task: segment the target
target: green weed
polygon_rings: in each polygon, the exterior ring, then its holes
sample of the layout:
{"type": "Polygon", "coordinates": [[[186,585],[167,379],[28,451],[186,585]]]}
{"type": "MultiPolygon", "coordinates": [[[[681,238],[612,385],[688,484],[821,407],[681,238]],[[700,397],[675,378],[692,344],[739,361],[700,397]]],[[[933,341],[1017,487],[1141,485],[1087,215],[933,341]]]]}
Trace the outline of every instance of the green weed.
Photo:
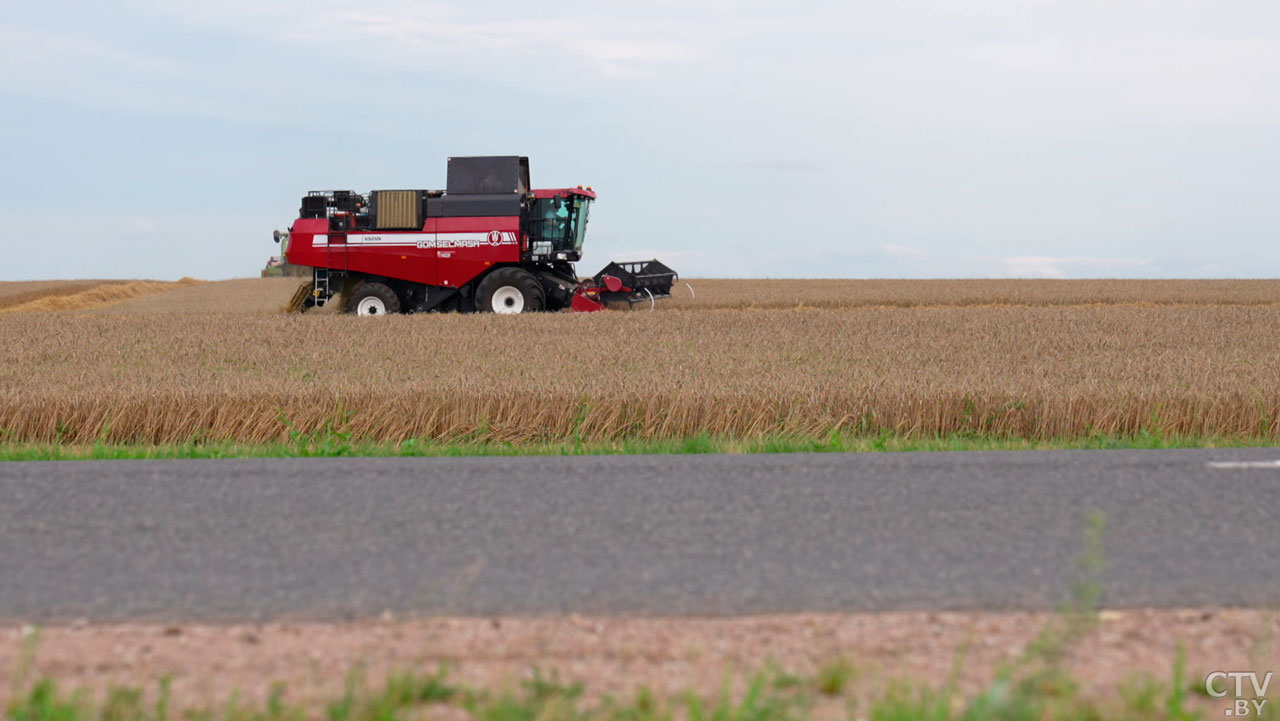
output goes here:
{"type": "Polygon", "coordinates": [[[186,443],[159,445],[97,442],[83,445],[56,443],[17,443],[0,440],[0,461],[71,460],[314,457],[433,457],[654,454],[881,452],[1083,449],[1224,448],[1272,446],[1273,442],[1262,439],[1162,435],[1146,431],[1129,437],[1096,435],[1038,441],[1013,438],[976,436],[968,433],[919,438],[897,435],[884,429],[871,436],[835,431],[812,436],[783,435],[748,438],[730,438],[701,434],[681,439],[626,439],[588,442],[578,438],[569,441],[514,443],[488,440],[446,441],[422,438],[383,442],[353,440],[348,428],[349,414],[338,414],[314,431],[299,430],[283,413],[279,419],[288,441],[249,445],[197,437],[186,443]]]}

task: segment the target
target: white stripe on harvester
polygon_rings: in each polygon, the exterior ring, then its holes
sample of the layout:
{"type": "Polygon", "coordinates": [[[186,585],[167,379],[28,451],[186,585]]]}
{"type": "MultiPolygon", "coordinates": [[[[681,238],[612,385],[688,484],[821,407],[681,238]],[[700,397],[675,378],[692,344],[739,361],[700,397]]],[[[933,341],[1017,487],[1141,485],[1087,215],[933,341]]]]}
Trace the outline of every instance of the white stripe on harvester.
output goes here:
{"type": "MultiPolygon", "coordinates": [[[[371,234],[353,233],[348,235],[345,243],[348,247],[391,246],[416,246],[420,248],[443,247],[447,248],[466,247],[477,247],[501,245],[515,245],[520,241],[514,232],[501,232],[501,241],[496,243],[490,240],[491,232],[451,232],[449,233],[407,233],[371,234]]],[[[313,246],[329,246],[329,236],[325,234],[316,234],[311,242],[313,246]]]]}

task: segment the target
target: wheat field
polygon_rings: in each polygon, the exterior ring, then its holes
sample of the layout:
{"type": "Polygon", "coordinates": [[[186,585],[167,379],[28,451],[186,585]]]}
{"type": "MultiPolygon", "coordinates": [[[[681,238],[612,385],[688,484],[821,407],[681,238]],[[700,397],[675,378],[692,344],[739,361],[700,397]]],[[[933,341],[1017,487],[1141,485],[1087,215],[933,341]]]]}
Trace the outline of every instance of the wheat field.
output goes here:
{"type": "MultiPolygon", "coordinates": [[[[657,312],[692,310],[720,310],[841,309],[875,307],[982,306],[1163,305],[1280,305],[1280,280],[1025,280],[964,279],[960,280],[759,280],[693,279],[676,283],[672,297],[653,304],[657,312]]],[[[117,315],[140,314],[275,314],[299,285],[297,278],[233,279],[180,287],[92,309],[93,313],[117,315]]],[[[6,307],[6,284],[0,282],[0,308],[6,307]]],[[[634,312],[648,312],[650,305],[644,302],[630,309],[634,312]]],[[[313,313],[335,313],[334,305],[313,313]]]]}
{"type": "Polygon", "coordinates": [[[666,309],[717,309],[856,308],[872,306],[905,307],[1007,305],[1019,306],[1074,305],[1280,305],[1280,281],[1266,279],[1172,280],[1118,279],[1059,280],[1055,279],[888,279],[746,280],[698,279],[675,284],[672,300],[661,306],[666,309]]]}
{"type": "Polygon", "coordinates": [[[295,433],[337,431],[354,439],[529,442],[683,438],[698,434],[741,438],[845,432],[926,437],[944,433],[1032,439],[1149,433],[1274,439],[1280,415],[1279,283],[1272,281],[802,281],[695,281],[696,297],[675,298],[653,311],[507,316],[445,314],[375,318],[325,314],[284,315],[277,312],[296,279],[224,281],[183,287],[84,312],[0,313],[9,352],[0,363],[0,435],[12,442],[180,443],[200,440],[257,443],[286,441],[295,433]]]}

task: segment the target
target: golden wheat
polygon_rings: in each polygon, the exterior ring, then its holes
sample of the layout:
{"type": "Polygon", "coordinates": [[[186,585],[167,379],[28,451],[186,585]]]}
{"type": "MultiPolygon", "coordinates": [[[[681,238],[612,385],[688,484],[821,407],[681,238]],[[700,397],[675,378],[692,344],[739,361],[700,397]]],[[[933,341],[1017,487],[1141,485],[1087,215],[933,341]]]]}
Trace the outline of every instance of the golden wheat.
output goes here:
{"type": "MultiPolygon", "coordinates": [[[[875,307],[979,306],[1174,305],[1280,305],[1280,280],[1027,280],[1023,279],[913,280],[758,280],[693,279],[676,283],[672,298],[655,303],[657,311],[701,310],[840,309],[875,307]]],[[[135,298],[117,298],[88,310],[99,314],[276,314],[299,285],[296,277],[218,281],[176,288],[135,298]]],[[[67,296],[119,281],[44,281],[25,283],[0,283],[0,309],[50,296],[67,296]]],[[[331,314],[339,311],[336,303],[310,314],[331,314]]],[[[60,310],[57,303],[42,308],[29,306],[26,310],[60,310]]],[[[631,310],[645,313],[650,304],[640,303],[631,310]]]]}
{"type": "Polygon", "coordinates": [[[1238,305],[1280,305],[1280,280],[1267,279],[1177,280],[1115,279],[1051,279],[876,279],[758,280],[695,279],[675,283],[672,299],[660,302],[660,309],[743,309],[899,307],[1000,305],[1031,306],[1060,305],[1200,305],[1209,304],[1238,305]]]}
{"type": "MultiPolygon", "coordinates": [[[[1235,305],[1044,305],[788,310],[530,315],[512,317],[449,314],[378,318],[273,314],[295,282],[286,278],[257,314],[179,313],[143,315],[3,314],[0,323],[8,351],[0,365],[0,434],[14,441],[182,442],[197,439],[267,442],[287,440],[291,433],[334,429],[359,439],[478,439],[520,442],[569,439],[676,438],[702,433],[742,437],[825,433],[835,429],[872,433],[885,430],[912,436],[967,432],[1033,439],[1142,432],[1275,438],[1280,424],[1280,342],[1276,335],[1280,306],[1252,303],[1243,292],[1235,305]]],[[[201,285],[147,298],[152,302],[209,289],[201,285]]],[[[1266,283],[1250,292],[1265,297],[1272,287],[1266,283]]]]}

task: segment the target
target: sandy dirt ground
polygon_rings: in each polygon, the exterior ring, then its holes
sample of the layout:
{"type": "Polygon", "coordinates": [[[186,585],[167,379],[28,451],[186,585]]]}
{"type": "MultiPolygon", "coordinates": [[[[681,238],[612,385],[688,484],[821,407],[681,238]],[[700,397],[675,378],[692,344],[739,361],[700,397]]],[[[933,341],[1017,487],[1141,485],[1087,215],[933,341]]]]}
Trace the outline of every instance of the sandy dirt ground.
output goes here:
{"type": "MultiPolygon", "coordinates": [[[[336,697],[349,674],[360,668],[373,683],[390,670],[431,670],[446,662],[455,681],[492,688],[514,685],[537,669],[556,672],[563,682],[586,682],[590,694],[626,695],[643,685],[665,695],[692,690],[713,694],[730,678],[739,680],[769,664],[800,675],[810,675],[825,664],[842,659],[856,670],[849,693],[856,697],[878,696],[894,679],[941,686],[959,660],[961,690],[971,693],[987,682],[1001,665],[1015,662],[1026,646],[1055,616],[1039,613],[901,613],[848,615],[796,615],[714,619],[615,618],[611,617],[382,619],[334,624],[282,623],[219,626],[178,624],[73,625],[40,629],[15,625],[0,629],[0,695],[10,693],[20,666],[24,639],[39,634],[33,669],[67,686],[103,690],[113,685],[154,685],[161,676],[172,676],[174,701],[188,706],[224,702],[235,689],[247,700],[262,700],[275,682],[285,682],[289,700],[311,705],[336,697]]],[[[1267,610],[1103,611],[1098,624],[1070,655],[1068,665],[1089,693],[1108,694],[1146,674],[1167,683],[1179,645],[1185,649],[1188,684],[1200,684],[1211,670],[1280,671],[1280,657],[1272,641],[1280,626],[1278,615],[1267,610]]]]}

